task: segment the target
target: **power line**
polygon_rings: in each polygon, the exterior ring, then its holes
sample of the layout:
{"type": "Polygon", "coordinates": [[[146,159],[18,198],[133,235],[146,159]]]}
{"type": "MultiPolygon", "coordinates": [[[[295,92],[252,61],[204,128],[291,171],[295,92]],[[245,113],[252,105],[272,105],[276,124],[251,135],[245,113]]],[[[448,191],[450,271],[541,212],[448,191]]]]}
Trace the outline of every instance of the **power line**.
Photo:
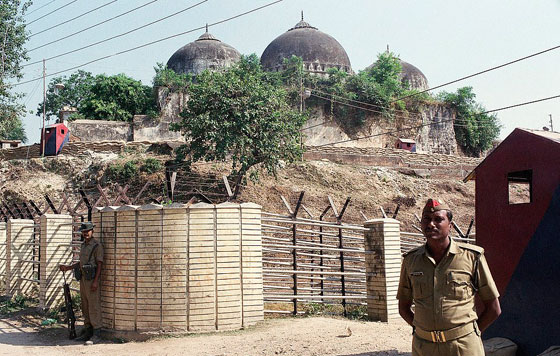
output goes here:
{"type": "Polygon", "coordinates": [[[98,7],[81,14],[70,19],[52,26],[43,30],[34,33],[29,36],[29,38],[33,37],[36,35],[43,33],[60,26],[68,23],[84,16],[93,12],[109,5],[119,0],[113,0],[109,2],[98,7]]]}
{"type": "Polygon", "coordinates": [[[30,52],[58,42],[66,39],[101,25],[128,14],[133,12],[144,7],[160,0],[151,0],[151,1],[132,9],[110,18],[90,26],[83,29],[70,34],[47,43],[41,45],[31,49],[27,51],[30,52]]]}
{"type": "MultiPolygon", "coordinates": [[[[169,36],[153,41],[125,50],[109,55],[104,56],[73,67],[69,68],[53,73],[46,75],[46,77],[50,77],[56,75],[82,67],[95,62],[136,50],[142,48],[177,37],[200,30],[205,28],[207,26],[201,26],[196,28],[173,35],[169,36]]],[[[285,0],[277,0],[267,4],[225,19],[206,25],[209,27],[224,23],[260,10],[268,7],[283,1],[285,0]]],[[[17,86],[32,82],[41,78],[36,78],[14,84],[12,86],[17,86]]]]}
{"type": "Polygon", "coordinates": [[[57,11],[62,9],[77,1],[78,0],[73,0],[66,4],[36,19],[30,22],[26,23],[26,25],[29,25],[35,22],[52,14],[57,11]]]}
{"type": "MultiPolygon", "coordinates": [[[[352,139],[343,140],[324,144],[322,145],[314,146],[317,147],[329,146],[337,144],[349,142],[369,138],[386,135],[390,135],[396,133],[409,130],[421,128],[427,126],[453,121],[453,118],[436,122],[428,123],[401,129],[393,130],[371,135],[364,136],[352,139]]],[[[509,109],[532,104],[553,99],[560,98],[560,95],[556,95],[549,97],[543,98],[521,103],[511,105],[478,113],[476,114],[486,114],[490,113],[509,109]]]]}
{"type": "MultiPolygon", "coordinates": [[[[149,23],[125,32],[96,42],[76,49],[72,50],[50,57],[49,57],[44,60],[50,60],[64,56],[89,48],[108,41],[124,36],[157,23],[174,16],[189,10],[202,4],[209,0],[203,0],[199,2],[186,8],[172,14],[151,22],[149,23]]],[[[22,66],[22,67],[26,67],[32,65],[37,64],[42,62],[42,60],[29,63],[22,66]]]]}
{"type": "Polygon", "coordinates": [[[403,99],[411,97],[446,86],[452,84],[492,71],[533,57],[555,50],[560,48],[560,45],[558,45],[529,55],[522,57],[500,65],[492,67],[488,69],[477,72],[443,84],[430,88],[407,95],[394,100],[390,103],[393,103],[403,99]]]}
{"type": "Polygon", "coordinates": [[[47,6],[56,1],[57,0],[51,0],[51,1],[43,5],[38,8],[31,11],[27,13],[26,12],[26,16],[27,16],[47,6]]]}

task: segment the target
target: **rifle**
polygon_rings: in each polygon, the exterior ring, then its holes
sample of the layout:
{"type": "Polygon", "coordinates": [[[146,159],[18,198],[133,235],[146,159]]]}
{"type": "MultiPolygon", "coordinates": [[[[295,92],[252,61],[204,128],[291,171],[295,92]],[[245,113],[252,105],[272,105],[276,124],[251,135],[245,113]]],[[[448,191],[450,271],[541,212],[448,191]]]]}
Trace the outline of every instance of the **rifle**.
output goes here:
{"type": "Polygon", "coordinates": [[[64,292],[66,310],[67,314],[67,320],[69,332],[69,339],[73,339],[77,337],[75,327],[76,318],[73,310],[72,299],[70,292],[70,288],[65,276],[65,272],[63,272],[64,280],[63,288],[64,292]]]}

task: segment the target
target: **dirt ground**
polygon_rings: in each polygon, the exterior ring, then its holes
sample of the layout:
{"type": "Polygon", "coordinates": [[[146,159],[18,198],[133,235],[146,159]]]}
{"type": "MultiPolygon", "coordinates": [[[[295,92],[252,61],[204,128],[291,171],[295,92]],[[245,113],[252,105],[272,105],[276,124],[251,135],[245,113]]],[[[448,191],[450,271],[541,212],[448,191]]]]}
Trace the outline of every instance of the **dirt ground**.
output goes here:
{"type": "Polygon", "coordinates": [[[0,319],[0,355],[39,355],[43,356],[56,355],[145,355],[234,356],[265,355],[302,356],[309,355],[370,356],[410,355],[411,330],[402,319],[390,324],[385,323],[356,321],[339,318],[318,317],[298,318],[268,319],[249,329],[231,332],[156,337],[148,341],[121,343],[114,341],[87,346],[67,339],[67,329],[60,324],[46,327],[40,326],[40,320],[24,315],[0,319]]]}

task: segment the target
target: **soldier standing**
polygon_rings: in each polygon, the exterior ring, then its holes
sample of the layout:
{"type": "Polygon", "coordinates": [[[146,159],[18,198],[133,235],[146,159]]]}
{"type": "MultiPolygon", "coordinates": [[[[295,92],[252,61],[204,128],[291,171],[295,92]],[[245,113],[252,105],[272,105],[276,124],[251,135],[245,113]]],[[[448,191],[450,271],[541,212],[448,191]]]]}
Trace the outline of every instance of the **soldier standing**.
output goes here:
{"type": "Polygon", "coordinates": [[[449,235],[452,217],[452,212],[443,202],[429,198],[423,210],[421,223],[422,231],[427,240],[425,244],[405,254],[402,266],[397,298],[399,299],[399,312],[403,319],[413,327],[412,356],[455,356],[459,355],[484,356],[481,334],[501,313],[497,290],[489,269],[481,247],[453,241],[449,235]],[[475,294],[479,295],[485,306],[484,311],[478,317],[475,308],[475,294]],[[411,308],[414,302],[414,313],[411,308]]]}
{"type": "Polygon", "coordinates": [[[90,340],[94,343],[98,343],[102,341],[100,337],[100,332],[102,325],[100,299],[100,277],[103,260],[103,248],[100,242],[93,238],[94,223],[89,222],[82,223],[78,231],[82,234],[83,241],[80,252],[80,261],[72,265],[60,265],[60,271],[74,270],[76,278],[80,281],[81,309],[84,316],[84,327],[77,341],[86,341],[90,340]]]}

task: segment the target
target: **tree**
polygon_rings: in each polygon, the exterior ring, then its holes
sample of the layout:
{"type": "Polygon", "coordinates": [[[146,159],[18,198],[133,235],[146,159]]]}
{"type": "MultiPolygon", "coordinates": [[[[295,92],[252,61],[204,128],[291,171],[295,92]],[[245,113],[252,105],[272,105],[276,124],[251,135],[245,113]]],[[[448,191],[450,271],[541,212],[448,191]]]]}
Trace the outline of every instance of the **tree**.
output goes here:
{"type": "Polygon", "coordinates": [[[252,179],[258,178],[258,169],[250,169],[256,167],[266,170],[268,174],[275,174],[281,161],[292,162],[301,157],[302,151],[300,144],[301,134],[300,129],[306,120],[306,115],[291,107],[288,101],[287,92],[282,86],[272,83],[269,76],[262,70],[257,55],[242,56],[239,63],[227,69],[219,71],[206,71],[198,75],[195,82],[188,87],[189,100],[182,115],[182,120],[174,126],[174,130],[181,130],[188,142],[179,149],[178,160],[186,159],[189,164],[200,160],[209,161],[221,161],[232,160],[232,176],[243,177],[249,172],[252,179]]]}
{"type": "MultiPolygon", "coordinates": [[[[64,106],[70,106],[76,108],[80,108],[85,100],[92,96],[91,92],[92,88],[95,83],[95,77],[90,72],[79,70],[77,72],[72,74],[68,77],[64,76],[53,78],[48,84],[45,109],[47,118],[53,117],[58,117],[59,110],[64,106]],[[57,92],[59,93],[55,95],[55,87],[57,84],[61,84],[65,86],[57,92]]],[[[36,111],[37,116],[41,116],[43,111],[43,102],[39,103],[36,111]]]]}
{"type": "Polygon", "coordinates": [[[25,113],[24,106],[18,102],[24,94],[12,92],[13,86],[12,81],[21,79],[23,76],[21,63],[28,59],[27,52],[24,46],[28,36],[26,32],[25,23],[23,16],[30,5],[32,1],[10,0],[2,0],[0,3],[0,118],[0,138],[9,139],[19,139],[25,142],[26,138],[21,120],[21,116],[25,113]]]}
{"type": "MultiPolygon", "coordinates": [[[[46,102],[47,116],[56,116],[61,108],[66,105],[77,108],[78,112],[77,117],[98,120],[125,121],[131,121],[135,114],[148,114],[153,115],[155,111],[155,101],[151,87],[144,85],[139,81],[122,74],[109,76],[102,74],[96,76],[81,70],[67,77],[63,76],[52,79],[49,83],[46,102]],[[64,88],[55,94],[55,84],[64,84],[64,88]]],[[[43,102],[38,104],[37,115],[42,115],[43,102]]]]}
{"type": "Polygon", "coordinates": [[[498,138],[500,132],[501,126],[496,114],[486,114],[484,107],[475,100],[476,96],[471,87],[463,87],[458,89],[456,93],[443,92],[439,94],[439,99],[450,105],[456,110],[457,114],[454,124],[455,135],[457,142],[466,154],[479,157],[482,152],[490,148],[494,140],[498,138]]]}

